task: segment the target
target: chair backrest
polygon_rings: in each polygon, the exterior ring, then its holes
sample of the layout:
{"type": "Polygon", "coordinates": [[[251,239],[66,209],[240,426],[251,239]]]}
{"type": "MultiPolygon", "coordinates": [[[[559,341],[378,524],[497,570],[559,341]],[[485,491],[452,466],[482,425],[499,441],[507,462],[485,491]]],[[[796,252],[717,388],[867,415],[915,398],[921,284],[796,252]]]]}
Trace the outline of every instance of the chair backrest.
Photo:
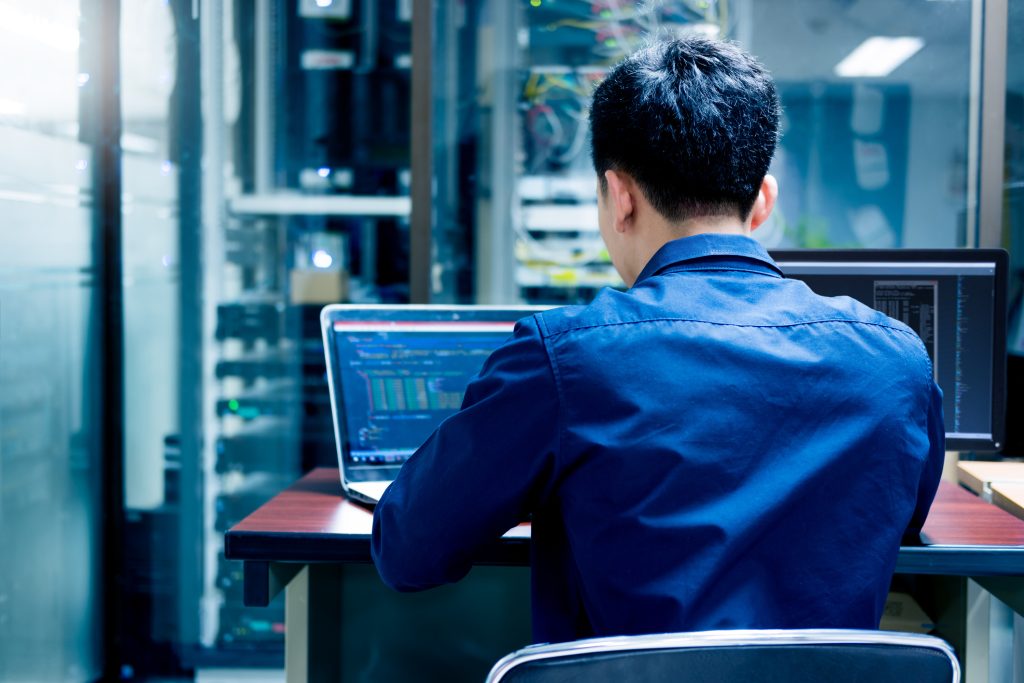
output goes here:
{"type": "Polygon", "coordinates": [[[556,681],[619,682],[727,683],[740,682],[788,683],[814,681],[833,683],[960,683],[960,665],[950,646],[938,638],[916,634],[853,630],[808,629],[804,630],[738,630],[596,638],[559,644],[530,646],[504,657],[491,670],[486,683],[552,683],[556,681]]]}

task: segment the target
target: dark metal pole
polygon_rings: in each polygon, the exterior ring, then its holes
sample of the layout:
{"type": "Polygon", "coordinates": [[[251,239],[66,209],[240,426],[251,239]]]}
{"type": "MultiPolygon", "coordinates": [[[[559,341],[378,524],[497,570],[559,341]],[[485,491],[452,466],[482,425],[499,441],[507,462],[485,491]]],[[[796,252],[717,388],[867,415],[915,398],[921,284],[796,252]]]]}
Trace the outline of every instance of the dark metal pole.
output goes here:
{"type": "MultiPolygon", "coordinates": [[[[174,0],[170,5],[174,22],[177,51],[175,88],[171,98],[171,150],[169,157],[179,168],[179,218],[178,225],[180,272],[180,340],[178,361],[180,365],[179,413],[181,453],[178,512],[177,585],[177,644],[181,665],[191,669],[199,646],[200,627],[199,610],[202,595],[203,499],[202,455],[203,403],[203,281],[201,189],[201,168],[203,126],[200,92],[200,21],[191,0],[174,0]]],[[[209,173],[221,173],[221,168],[213,167],[209,173]]]]}
{"type": "Polygon", "coordinates": [[[82,39],[83,72],[88,73],[92,98],[83,98],[81,132],[82,140],[92,144],[91,180],[95,199],[93,211],[93,235],[97,277],[99,399],[98,414],[101,526],[100,544],[102,588],[101,602],[103,675],[105,680],[119,680],[122,661],[122,615],[124,488],[124,325],[122,278],[122,184],[120,139],[122,130],[120,80],[120,0],[105,0],[89,4],[83,12],[82,39]]]}
{"type": "Polygon", "coordinates": [[[435,16],[434,0],[413,0],[412,44],[411,145],[411,195],[410,248],[410,303],[429,303],[431,298],[431,282],[433,203],[433,84],[435,16]]]}

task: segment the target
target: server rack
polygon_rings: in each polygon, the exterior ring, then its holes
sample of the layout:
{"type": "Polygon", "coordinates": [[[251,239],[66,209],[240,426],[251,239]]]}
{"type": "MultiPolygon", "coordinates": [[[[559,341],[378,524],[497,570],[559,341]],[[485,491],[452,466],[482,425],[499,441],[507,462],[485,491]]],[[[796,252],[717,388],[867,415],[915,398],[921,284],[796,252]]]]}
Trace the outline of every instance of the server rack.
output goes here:
{"type": "Polygon", "coordinates": [[[318,465],[337,465],[318,312],[324,304],[339,302],[408,302],[409,128],[410,121],[411,2],[260,0],[207,9],[204,17],[215,36],[204,47],[207,79],[219,79],[208,97],[204,156],[230,171],[204,186],[204,228],[212,233],[203,244],[205,317],[202,415],[203,445],[196,478],[203,511],[195,525],[204,541],[196,552],[188,528],[181,530],[182,551],[191,553],[200,578],[180,599],[184,607],[200,605],[195,631],[198,664],[278,665],[283,654],[283,602],[264,609],[243,607],[241,569],[222,557],[222,533],[307,470],[318,465]],[[238,64],[239,81],[226,83],[216,63],[238,64]]]}
{"type": "Polygon", "coordinates": [[[435,94],[432,128],[434,143],[434,252],[440,256],[433,266],[449,277],[460,298],[495,304],[518,302],[559,304],[589,301],[602,286],[622,287],[598,230],[595,178],[590,157],[588,109],[591,93],[608,69],[652,36],[697,33],[729,37],[737,25],[729,13],[730,3],[671,0],[647,3],[608,1],[585,3],[568,0],[491,1],[476,3],[432,3],[436,50],[432,73],[435,94]],[[470,272],[471,283],[467,291],[459,286],[462,272],[470,272]]]}

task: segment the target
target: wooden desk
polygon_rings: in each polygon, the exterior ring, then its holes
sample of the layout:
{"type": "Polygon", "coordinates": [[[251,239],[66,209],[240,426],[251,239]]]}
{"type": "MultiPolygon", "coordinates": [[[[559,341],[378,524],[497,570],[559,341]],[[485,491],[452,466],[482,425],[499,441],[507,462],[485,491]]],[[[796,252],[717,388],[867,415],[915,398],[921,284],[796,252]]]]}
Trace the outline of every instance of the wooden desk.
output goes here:
{"type": "Polygon", "coordinates": [[[959,482],[983,498],[988,500],[991,490],[991,485],[995,483],[1015,483],[1024,482],[1024,463],[1000,461],[960,461],[957,466],[957,473],[959,482]]]}
{"type": "MultiPolygon", "coordinates": [[[[342,496],[339,473],[337,469],[319,468],[308,474],[229,530],[225,537],[225,555],[230,559],[271,562],[330,563],[370,562],[370,539],[372,527],[372,512],[370,508],[352,502],[342,496]]],[[[485,550],[478,559],[477,565],[529,565],[529,524],[522,524],[506,534],[502,541],[485,550]]],[[[261,604],[255,592],[252,598],[246,597],[246,604],[261,604]]],[[[246,593],[248,597],[249,581],[246,576],[246,593]]]]}
{"type": "Polygon", "coordinates": [[[992,503],[1002,509],[1012,514],[1017,518],[1024,519],[1024,482],[993,482],[990,487],[992,503]]]}
{"type": "MultiPolygon", "coordinates": [[[[370,562],[370,540],[372,517],[370,510],[342,498],[337,469],[319,469],[308,474],[230,530],[225,537],[226,558],[244,561],[245,577],[244,595],[246,605],[266,605],[286,585],[286,665],[289,681],[335,679],[341,674],[336,662],[321,667],[322,657],[336,656],[337,644],[325,635],[338,633],[340,616],[328,613],[338,604],[337,588],[330,585],[336,578],[328,568],[346,564],[370,562]],[[317,667],[309,667],[310,661],[318,661],[317,667]]],[[[923,546],[901,548],[896,565],[897,574],[972,577],[1015,610],[1024,615],[1024,593],[1017,580],[1024,575],[1024,522],[957,486],[942,481],[922,536],[923,546]]],[[[478,564],[527,566],[529,562],[529,526],[521,525],[479,555],[478,564]]]]}

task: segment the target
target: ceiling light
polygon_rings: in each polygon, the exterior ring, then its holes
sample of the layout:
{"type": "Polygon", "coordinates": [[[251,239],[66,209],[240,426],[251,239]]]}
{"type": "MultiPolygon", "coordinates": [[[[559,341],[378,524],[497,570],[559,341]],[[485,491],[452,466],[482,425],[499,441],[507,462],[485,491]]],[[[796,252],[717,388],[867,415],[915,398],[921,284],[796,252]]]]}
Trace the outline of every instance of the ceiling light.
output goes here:
{"type": "Polygon", "coordinates": [[[330,268],[333,263],[334,259],[329,253],[322,249],[317,249],[312,256],[312,262],[315,267],[322,269],[330,268]]]}
{"type": "Polygon", "coordinates": [[[863,77],[886,77],[912,56],[922,49],[925,43],[923,39],[916,37],[890,37],[876,36],[867,39],[835,66],[835,72],[838,76],[850,78],[863,77]]]}

